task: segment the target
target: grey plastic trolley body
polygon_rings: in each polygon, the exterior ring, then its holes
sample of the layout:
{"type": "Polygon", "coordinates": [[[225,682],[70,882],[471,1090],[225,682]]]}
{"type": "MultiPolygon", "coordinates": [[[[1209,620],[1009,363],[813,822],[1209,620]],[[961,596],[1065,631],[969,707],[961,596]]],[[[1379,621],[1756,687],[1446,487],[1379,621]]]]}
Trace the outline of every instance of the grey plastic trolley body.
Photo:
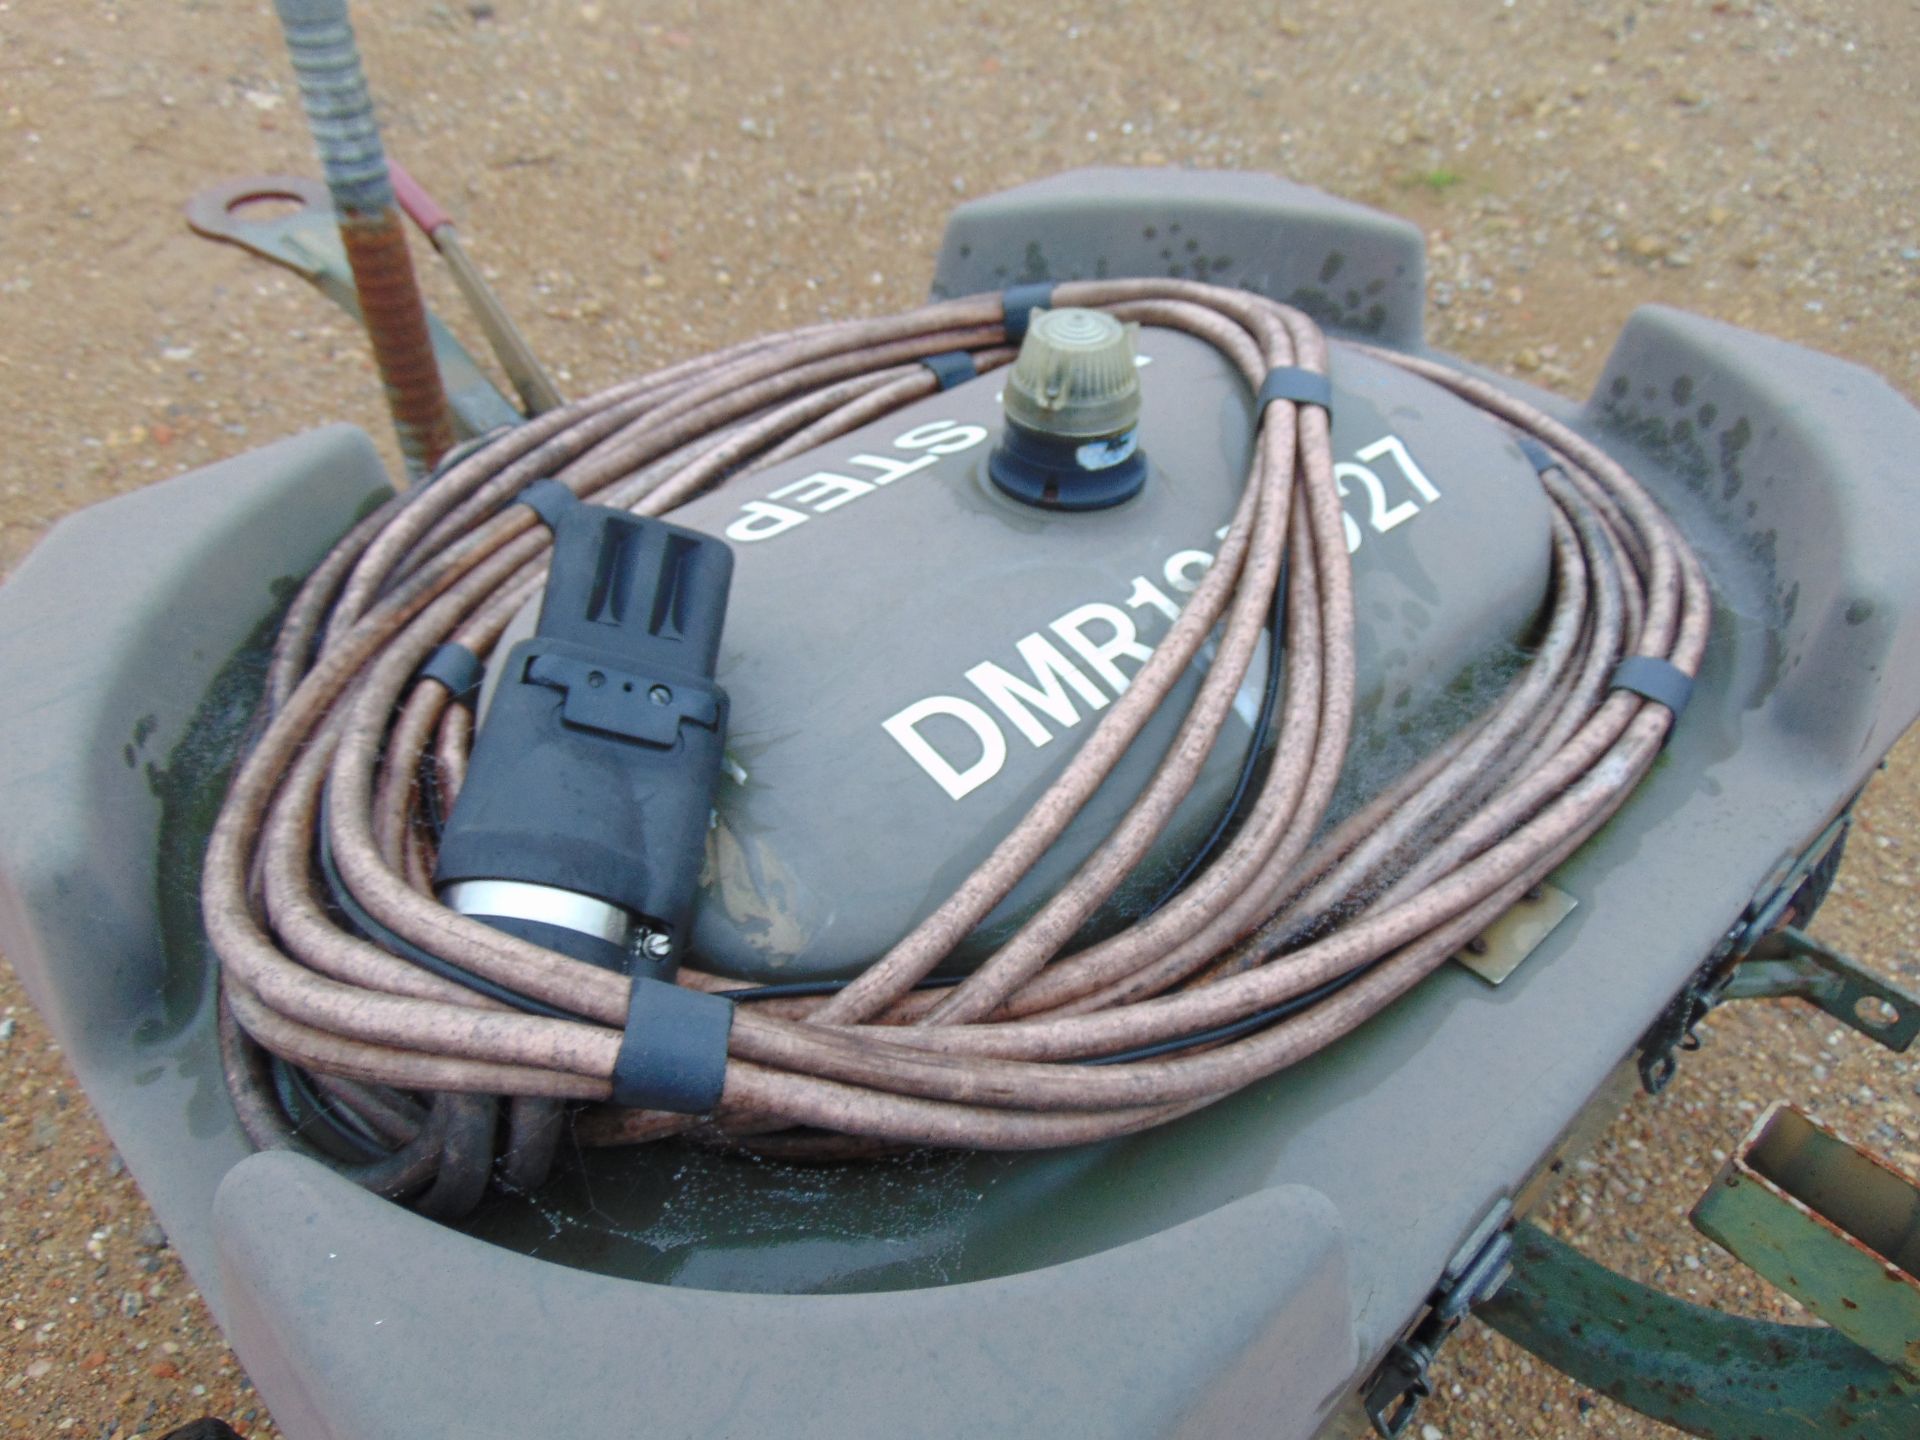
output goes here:
{"type": "MultiPolygon", "coordinates": [[[[317,1165],[286,1154],[250,1155],[231,1114],[210,1037],[211,986],[193,930],[192,855],[176,853],[217,798],[222,755],[246,721],[248,645],[287,590],[386,482],[366,437],[342,426],[305,435],[78,514],[60,525],[0,591],[0,938],[279,1424],[295,1440],[423,1435],[1308,1435],[1353,1424],[1358,1388],[1420,1309],[1461,1244],[1532,1177],[1754,896],[1827,826],[1920,708],[1914,637],[1920,586],[1904,541],[1920,418],[1874,376],[1829,358],[1668,310],[1636,314],[1585,405],[1527,395],[1625,460],[1675,514],[1708,561],[1717,597],[1713,643],[1692,705],[1659,767],[1616,820],[1555,876],[1578,905],[1500,989],[1451,968],[1328,1053],[1176,1125],[1107,1146],[1025,1157],[938,1157],[807,1173],[679,1152],[599,1156],[539,1203],[500,1206],[463,1234],[372,1198],[317,1165]]],[[[966,205],[951,222],[934,283],[943,295],[1071,276],[1182,273],[1261,290],[1310,310],[1336,334],[1421,350],[1422,246],[1411,226],[1265,177],[1091,171],[966,205]]],[[[1490,532],[1460,563],[1498,564],[1502,535],[1490,532]]]]}

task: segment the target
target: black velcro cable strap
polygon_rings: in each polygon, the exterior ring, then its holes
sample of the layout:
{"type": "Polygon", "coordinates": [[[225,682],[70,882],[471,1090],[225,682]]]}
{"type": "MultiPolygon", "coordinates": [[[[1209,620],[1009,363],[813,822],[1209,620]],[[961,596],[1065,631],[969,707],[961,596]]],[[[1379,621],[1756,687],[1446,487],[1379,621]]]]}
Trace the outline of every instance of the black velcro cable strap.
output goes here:
{"type": "Polygon", "coordinates": [[[434,680],[443,685],[457,703],[470,703],[479,691],[484,675],[484,666],[476,654],[466,646],[453,642],[446,642],[436,647],[417,670],[414,681],[434,680]]]}
{"type": "Polygon", "coordinates": [[[1279,400],[1316,405],[1331,414],[1332,386],[1328,375],[1301,367],[1283,366],[1269,370],[1256,396],[1256,419],[1262,414],[1269,403],[1279,400]]]}
{"type": "Polygon", "coordinates": [[[612,1102],[619,1106],[694,1115],[708,1115],[717,1107],[723,1089],[734,1002],[723,997],[636,974],[633,980],[628,1019],[612,1075],[612,1102]]]}
{"type": "Polygon", "coordinates": [[[1689,701],[1694,685],[1693,678],[1664,658],[1635,655],[1622,660],[1616,668],[1611,681],[1611,688],[1626,690],[1666,707],[1677,721],[1689,701]]]}
{"type": "Polygon", "coordinates": [[[1003,292],[1003,316],[1006,335],[1009,342],[1017,345],[1024,339],[1034,310],[1052,308],[1054,287],[1051,281],[1014,285],[1003,292]]]}
{"type": "Polygon", "coordinates": [[[528,505],[550,531],[556,531],[561,517],[580,502],[571,490],[559,481],[544,477],[531,483],[516,494],[512,503],[528,505]]]}
{"type": "Polygon", "coordinates": [[[1563,468],[1561,463],[1546,446],[1530,434],[1516,432],[1514,437],[1519,448],[1536,472],[1543,475],[1550,470],[1563,468]]]}
{"type": "Polygon", "coordinates": [[[943,392],[977,377],[978,371],[972,355],[965,351],[950,351],[922,358],[920,363],[932,372],[943,392]]]}

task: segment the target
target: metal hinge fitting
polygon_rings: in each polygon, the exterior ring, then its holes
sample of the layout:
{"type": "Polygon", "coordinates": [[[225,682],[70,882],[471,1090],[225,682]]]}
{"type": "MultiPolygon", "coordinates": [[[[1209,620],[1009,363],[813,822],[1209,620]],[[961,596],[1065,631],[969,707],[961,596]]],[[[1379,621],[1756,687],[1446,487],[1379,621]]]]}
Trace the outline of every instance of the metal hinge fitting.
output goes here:
{"type": "Polygon", "coordinates": [[[1436,1353],[1473,1307],[1497,1294],[1512,1273],[1512,1203],[1503,1197],[1485,1216],[1445,1268],[1427,1302],[1424,1315],[1411,1331],[1394,1345],[1363,1389],[1365,1409],[1377,1435],[1391,1440],[1405,1433],[1431,1389],[1428,1373],[1436,1353]]]}

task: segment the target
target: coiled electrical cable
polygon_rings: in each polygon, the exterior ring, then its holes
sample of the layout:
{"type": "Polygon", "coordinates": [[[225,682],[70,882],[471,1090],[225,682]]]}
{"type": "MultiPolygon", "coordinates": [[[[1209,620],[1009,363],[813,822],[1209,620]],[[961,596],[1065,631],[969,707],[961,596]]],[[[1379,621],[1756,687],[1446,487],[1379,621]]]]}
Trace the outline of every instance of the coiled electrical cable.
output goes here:
{"type": "MultiPolygon", "coordinates": [[[[1011,359],[1000,296],[983,294],[887,318],[811,326],[677,365],[544,414],[471,451],[355,527],[312,574],[288,614],[270,665],[259,737],[238,766],[204,861],[204,922],[222,965],[222,1043],[240,1117],[257,1145],[300,1144],[265,1052],[315,1077],[298,1095],[353,1112],[323,1153],[364,1183],[446,1215],[477,1199],[497,1161],[512,1183],[538,1183],[570,1103],[582,1144],[634,1143],[688,1131],[770,1149],[855,1150],[877,1144],[1033,1149],[1099,1140],[1167,1122],[1311,1055],[1377,1013],[1466,944],[1608,820],[1658,756],[1671,710],[1613,682],[1621,659],[1644,655],[1694,675],[1706,644],[1710,601],[1700,563],[1656,503],[1606,453],[1534,408],[1440,362],[1369,351],[1454,392],[1533,444],[1552,511],[1553,581],[1536,650],[1481,717],[1335,825],[1326,824],[1353,719],[1353,595],[1325,409],[1282,399],[1264,405],[1247,482],[1215,559],[1168,634],[1034,807],[936,911],[846,985],[782,987],[735,1009],[722,1100],[705,1118],[616,1109],[607,1104],[632,982],[450,912],[432,894],[434,806],[456,804],[474,721],[437,681],[412,682],[425,656],[449,640],[485,656],[542,582],[549,535],[513,496],[545,476],[596,502],[659,516],[712,486],[800,454],[935,390],[923,357],[965,349],[982,371],[1011,359]],[[1270,760],[1173,894],[1121,932],[1067,954],[1068,943],[1146,856],[1210,754],[1269,626],[1278,627],[1270,760]],[[970,974],[941,984],[932,974],[1062,833],[1212,637],[1218,649],[1162,762],[1122,819],[1072,877],[970,974]]],[[[1276,366],[1327,372],[1327,340],[1302,313],[1251,294],[1183,280],[1061,283],[1053,299],[1206,339],[1257,389],[1276,366]]],[[[738,981],[686,968],[679,983],[745,998],[738,981]]]]}

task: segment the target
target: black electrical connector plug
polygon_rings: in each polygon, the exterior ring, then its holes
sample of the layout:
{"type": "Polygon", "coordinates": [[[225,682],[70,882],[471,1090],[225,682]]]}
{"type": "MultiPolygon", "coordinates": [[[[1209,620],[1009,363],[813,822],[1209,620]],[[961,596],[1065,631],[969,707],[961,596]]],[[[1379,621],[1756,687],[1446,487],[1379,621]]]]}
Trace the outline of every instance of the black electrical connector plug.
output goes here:
{"type": "Polygon", "coordinates": [[[448,906],[540,945],[622,972],[664,978],[672,973],[687,934],[723,752],[729,700],[714,680],[733,555],[723,541],[657,520],[579,501],[558,482],[540,481],[521,494],[554,532],[551,566],[535,634],[512,648],[475,738],[468,772],[442,836],[434,883],[448,906]]]}

